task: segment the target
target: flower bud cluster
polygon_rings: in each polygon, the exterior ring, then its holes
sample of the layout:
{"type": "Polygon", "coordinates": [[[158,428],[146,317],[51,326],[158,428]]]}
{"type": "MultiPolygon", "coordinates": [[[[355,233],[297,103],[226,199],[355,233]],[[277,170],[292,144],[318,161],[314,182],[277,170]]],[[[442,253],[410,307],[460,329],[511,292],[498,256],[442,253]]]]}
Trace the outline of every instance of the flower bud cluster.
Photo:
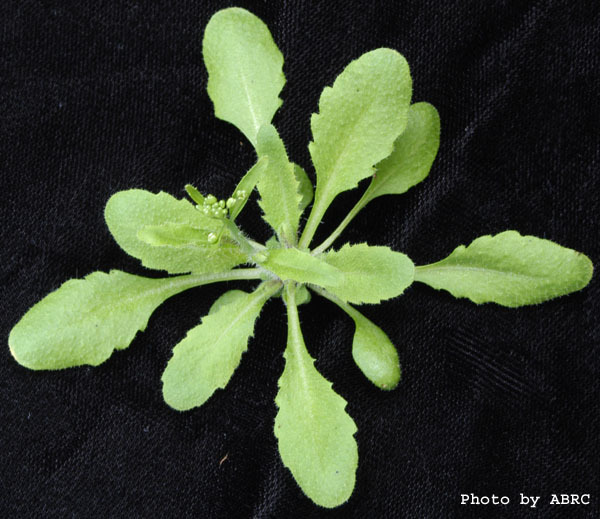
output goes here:
{"type": "MultiPolygon", "coordinates": [[[[205,197],[203,203],[196,207],[206,215],[213,218],[221,219],[225,218],[229,215],[229,211],[239,200],[243,200],[247,195],[245,190],[237,190],[234,195],[226,200],[218,200],[214,195],[210,194],[205,197]]],[[[214,238],[216,242],[216,235],[214,238]]],[[[209,236],[209,242],[211,237],[209,236]]]]}

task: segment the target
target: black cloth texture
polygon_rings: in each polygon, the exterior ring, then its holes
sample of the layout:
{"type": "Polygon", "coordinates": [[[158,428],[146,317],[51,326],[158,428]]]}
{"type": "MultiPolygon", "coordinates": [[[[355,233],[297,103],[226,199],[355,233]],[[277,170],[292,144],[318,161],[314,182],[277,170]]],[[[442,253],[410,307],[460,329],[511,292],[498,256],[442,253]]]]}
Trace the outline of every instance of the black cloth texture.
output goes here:
{"type": "MultiPolygon", "coordinates": [[[[304,337],[319,370],[348,402],[347,410],[358,426],[359,463],[354,494],[338,509],[321,509],[305,497],[280,459],[273,431],[277,382],[282,371],[287,329],[284,305],[274,298],[263,309],[248,349],[228,386],[199,408],[177,413],[163,402],[160,378],[173,349],[226,288],[252,289],[254,282],[207,285],[172,297],[153,314],[146,331],[100,366],[34,372],[18,365],[8,352],[7,335],[27,309],[68,279],[112,269],[161,278],[119,248],[102,218],[105,203],[114,192],[135,187],[184,197],[183,185],[191,182],[204,192],[226,197],[256,158],[252,147],[235,127],[214,117],[200,45],[204,28],[214,11],[233,5],[247,8],[266,22],[285,57],[283,103],[274,119],[290,154],[315,180],[308,150],[311,114],[317,110],[319,96],[351,60],[376,47],[393,47],[405,56],[412,70],[414,101],[429,101],[441,116],[441,148],[428,178],[402,196],[385,196],[370,203],[336,241],[336,248],[347,242],[389,246],[425,265],[480,236],[513,229],[581,251],[599,265],[600,123],[600,18],[597,1],[423,1],[237,2],[177,0],[4,0],[0,7],[0,174],[1,185],[0,308],[0,517],[9,518],[343,518],[600,517],[600,388],[598,275],[583,291],[539,305],[510,310],[494,304],[477,305],[416,283],[399,298],[361,308],[396,344],[404,373],[396,390],[382,392],[363,377],[350,356],[354,324],[340,309],[316,295],[299,310],[304,337]],[[510,497],[510,505],[461,505],[461,493],[510,497]],[[590,505],[550,505],[552,493],[591,494],[590,505]],[[519,493],[542,496],[535,510],[519,504],[519,493]]],[[[337,198],[317,231],[316,244],[335,228],[361,194],[356,189],[337,198]]],[[[256,240],[271,236],[253,196],[238,222],[256,240]]]]}

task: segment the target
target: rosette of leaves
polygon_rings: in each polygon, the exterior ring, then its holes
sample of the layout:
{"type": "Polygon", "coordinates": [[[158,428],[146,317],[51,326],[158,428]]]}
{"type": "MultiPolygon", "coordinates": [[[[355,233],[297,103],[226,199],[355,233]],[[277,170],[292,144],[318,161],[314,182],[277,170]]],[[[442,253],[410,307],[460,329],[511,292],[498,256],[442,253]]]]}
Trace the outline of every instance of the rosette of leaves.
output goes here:
{"type": "Polygon", "coordinates": [[[282,102],[279,96],[285,82],[282,56],[265,24],[246,10],[232,7],[215,13],[204,32],[203,53],[209,76],[207,89],[218,117],[235,125],[256,148],[257,162],[242,178],[231,196],[221,200],[186,186],[191,201],[137,189],[118,192],[109,199],[105,212],[106,223],[118,244],[147,267],[175,274],[161,279],[146,278],[115,270],[68,281],[30,309],[11,331],[8,344],[16,361],[31,369],[57,369],[104,362],[115,350],[127,348],[139,330],[144,330],[152,311],[170,296],[199,285],[232,280],[258,280],[255,291],[230,290],[217,299],[207,315],[176,345],[162,377],[164,400],[181,412],[201,405],[219,388],[225,388],[246,349],[263,304],[270,298],[281,296],[287,309],[288,332],[284,367],[275,401],[278,409],[274,427],[282,460],[306,495],[319,505],[332,508],[348,500],[353,490],[358,459],[355,423],[345,410],[346,402],[316,369],[304,343],[297,307],[310,299],[310,289],[342,308],[356,325],[350,354],[370,382],[387,391],[396,387],[401,377],[397,351],[383,330],[360,313],[354,306],[398,297],[414,280],[479,303],[491,302],[510,307],[534,304],[584,288],[592,276],[592,264],[585,255],[551,242],[512,230],[475,239],[470,245],[457,247],[446,259],[418,267],[403,253],[364,243],[330,247],[361,208],[379,196],[404,193],[427,176],[439,146],[440,125],[437,110],[426,102],[411,103],[412,89],[409,68],[401,53],[383,47],[353,60],[321,95],[317,112],[311,118],[312,142],[308,145],[316,176],[316,190],[303,169],[291,161],[271,119],[282,102]],[[336,196],[370,177],[370,183],[356,205],[325,242],[312,247],[312,240],[320,221],[336,196]],[[264,219],[273,230],[273,236],[264,246],[247,237],[234,222],[256,187],[264,219]],[[312,202],[305,226],[300,219],[312,202]]]}

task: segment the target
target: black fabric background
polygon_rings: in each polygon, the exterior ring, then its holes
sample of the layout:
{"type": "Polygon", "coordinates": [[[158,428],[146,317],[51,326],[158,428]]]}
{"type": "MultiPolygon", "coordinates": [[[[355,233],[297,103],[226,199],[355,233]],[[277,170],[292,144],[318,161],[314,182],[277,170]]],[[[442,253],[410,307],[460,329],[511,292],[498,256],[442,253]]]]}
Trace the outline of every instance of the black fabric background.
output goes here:
{"type": "MultiPolygon", "coordinates": [[[[69,278],[114,268],[157,277],[119,249],[103,222],[103,206],[114,191],[136,187],[183,196],[183,186],[191,181],[204,191],[227,195],[254,159],[253,150],[234,127],[213,117],[201,52],[201,34],[210,15],[230,2],[170,1],[3,1],[0,10],[1,331],[0,366],[0,517],[13,518],[197,517],[204,518],[372,517],[376,518],[599,517],[599,285],[596,277],[584,291],[538,306],[514,310],[491,305],[479,306],[415,284],[402,297],[363,310],[396,342],[403,367],[403,380],[395,392],[381,392],[364,379],[350,358],[353,324],[341,311],[317,297],[300,311],[306,342],[320,370],[343,396],[356,423],[360,458],[355,491],[348,503],[332,512],[317,507],[303,495],[279,458],[272,428],[276,410],[273,401],[282,367],[286,328],[282,302],[270,301],[257,326],[254,340],[230,383],[201,408],[181,414],[162,401],[160,377],[174,347],[224,289],[222,284],[195,289],[169,300],[153,316],[146,332],[100,367],[36,373],[16,364],[5,343],[11,328],[31,305],[69,278]],[[509,506],[460,506],[460,493],[509,495],[509,506]],[[592,493],[590,506],[549,507],[551,493],[592,493]],[[542,497],[536,510],[518,506],[519,492],[542,497]]],[[[415,101],[428,100],[438,108],[443,126],[440,152],[428,179],[402,197],[384,197],[369,205],[344,233],[342,240],[392,246],[420,263],[431,262],[479,236],[510,229],[547,238],[586,253],[599,264],[599,78],[600,20],[596,1],[552,1],[237,2],[266,21],[286,58],[284,104],[274,119],[294,159],[310,170],[309,119],[321,92],[350,60],[375,47],[388,46],[404,53],[412,69],[415,101]]],[[[327,236],[357,198],[356,191],[337,200],[316,238],[327,236]]],[[[241,218],[242,227],[257,238],[267,239],[267,228],[254,205],[241,218]]]]}

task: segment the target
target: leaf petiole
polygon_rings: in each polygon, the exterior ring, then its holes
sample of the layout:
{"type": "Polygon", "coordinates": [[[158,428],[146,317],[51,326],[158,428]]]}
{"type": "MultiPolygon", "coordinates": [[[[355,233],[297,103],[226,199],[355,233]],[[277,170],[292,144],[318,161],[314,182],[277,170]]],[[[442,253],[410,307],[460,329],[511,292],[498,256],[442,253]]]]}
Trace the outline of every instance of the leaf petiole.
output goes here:
{"type": "Polygon", "coordinates": [[[242,251],[248,256],[251,257],[263,247],[259,248],[254,246],[255,242],[248,239],[244,235],[237,226],[232,220],[228,218],[223,219],[224,226],[228,229],[231,234],[231,236],[239,246],[242,251]]]}
{"type": "Polygon", "coordinates": [[[362,208],[364,208],[371,199],[369,189],[367,189],[359,200],[343,220],[327,239],[322,242],[321,244],[311,251],[311,255],[317,255],[323,252],[331,246],[337,238],[349,224],[362,208]]]}

